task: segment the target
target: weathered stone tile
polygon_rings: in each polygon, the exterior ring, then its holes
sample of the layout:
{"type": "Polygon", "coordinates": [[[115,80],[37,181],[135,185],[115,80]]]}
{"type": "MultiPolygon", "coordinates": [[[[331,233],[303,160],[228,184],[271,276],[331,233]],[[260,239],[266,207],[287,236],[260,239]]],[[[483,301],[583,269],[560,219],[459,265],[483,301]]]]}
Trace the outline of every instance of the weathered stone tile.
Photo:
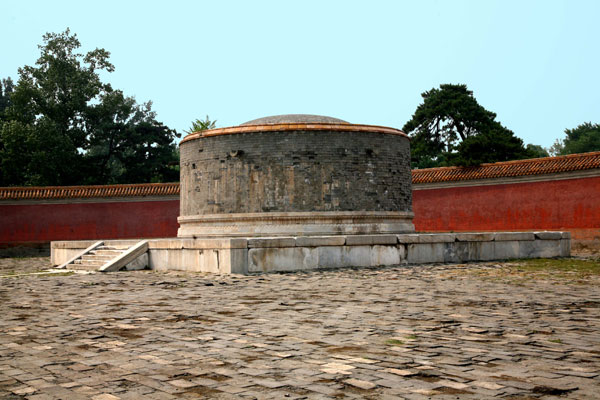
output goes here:
{"type": "Polygon", "coordinates": [[[371,382],[358,379],[351,378],[343,381],[345,383],[352,386],[357,387],[364,390],[369,390],[374,389],[377,385],[371,382]]]}
{"type": "MultiPolygon", "coordinates": [[[[25,396],[36,399],[87,399],[105,394],[123,398],[173,399],[190,397],[257,398],[359,396],[369,392],[374,398],[421,398],[428,396],[478,398],[531,396],[534,390],[565,390],[566,397],[594,399],[600,368],[598,329],[600,318],[598,278],[592,275],[586,281],[574,283],[549,277],[522,281],[517,286],[502,277],[511,271],[501,263],[472,263],[455,265],[418,265],[363,269],[354,268],[253,276],[212,276],[199,273],[138,271],[106,275],[3,279],[0,284],[3,323],[0,327],[0,398],[11,396],[10,390],[37,390],[25,396]],[[341,381],[358,380],[376,385],[368,390],[341,381]]],[[[340,266],[349,261],[350,248],[370,248],[366,246],[329,246],[340,266]]],[[[462,254],[469,256],[469,242],[462,242],[462,254]]],[[[494,241],[494,245],[509,245],[511,241],[494,241]]]]}

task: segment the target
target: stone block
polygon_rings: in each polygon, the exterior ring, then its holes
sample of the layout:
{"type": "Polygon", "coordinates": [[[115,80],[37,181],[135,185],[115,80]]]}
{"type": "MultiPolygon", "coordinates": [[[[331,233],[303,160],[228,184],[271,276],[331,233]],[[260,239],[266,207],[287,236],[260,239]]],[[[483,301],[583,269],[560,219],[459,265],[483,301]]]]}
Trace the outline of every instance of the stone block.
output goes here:
{"type": "Polygon", "coordinates": [[[253,248],[248,251],[248,272],[266,272],[307,270],[317,268],[319,255],[316,248],[286,247],[276,248],[253,248]]]}
{"type": "Polygon", "coordinates": [[[220,273],[247,274],[248,270],[248,250],[244,248],[240,249],[225,249],[219,250],[219,269],[220,273]]]}
{"type": "Polygon", "coordinates": [[[412,243],[406,245],[406,261],[411,264],[432,263],[444,262],[444,256],[446,249],[446,243],[412,243]]]}
{"type": "MultiPolygon", "coordinates": [[[[356,266],[356,267],[373,266],[371,252],[373,246],[326,246],[316,248],[318,255],[318,268],[334,268],[356,266]]],[[[389,259],[390,255],[386,254],[382,251],[381,257],[389,259]]]]}
{"type": "Polygon", "coordinates": [[[342,248],[342,266],[346,267],[351,266],[362,267],[366,267],[371,266],[371,250],[372,246],[346,246],[342,248]]]}
{"type": "Polygon", "coordinates": [[[67,248],[56,248],[52,247],[51,250],[51,261],[52,265],[57,266],[65,263],[82,252],[86,248],[75,248],[71,249],[67,248]]]}
{"type": "Polygon", "coordinates": [[[450,243],[444,243],[443,252],[443,262],[457,263],[462,262],[464,257],[464,253],[466,248],[466,244],[459,242],[454,242],[450,243]]]}
{"type": "Polygon", "coordinates": [[[432,234],[422,234],[418,235],[419,237],[419,243],[449,243],[455,241],[455,234],[451,233],[434,233],[432,234]]]}
{"type": "Polygon", "coordinates": [[[258,238],[248,239],[248,248],[273,248],[296,247],[296,239],[293,237],[274,237],[272,238],[258,238]]]}
{"type": "Polygon", "coordinates": [[[345,266],[342,261],[343,246],[328,246],[324,247],[317,247],[318,259],[318,268],[337,268],[345,266]]]}
{"type": "Polygon", "coordinates": [[[489,261],[495,259],[495,243],[492,241],[486,241],[482,242],[473,242],[469,254],[469,261],[489,261]]]}
{"type": "MultiPolygon", "coordinates": [[[[494,242],[494,259],[498,260],[502,260],[515,259],[520,257],[520,246],[519,241],[513,240],[514,241],[503,240],[494,242]]],[[[524,241],[530,241],[529,239],[524,241]]]]}
{"type": "Polygon", "coordinates": [[[456,240],[461,242],[482,241],[493,241],[495,234],[490,232],[480,232],[476,233],[455,233],[456,240]]]}
{"type": "Polygon", "coordinates": [[[190,259],[187,263],[188,269],[194,265],[200,265],[203,272],[220,273],[220,262],[219,251],[215,249],[207,249],[205,250],[191,250],[190,254],[194,256],[197,260],[190,259]]]}
{"type": "Polygon", "coordinates": [[[371,247],[371,259],[370,264],[371,266],[390,265],[399,265],[403,261],[405,257],[404,251],[404,246],[388,246],[376,245],[371,247]]]}
{"type": "MultiPolygon", "coordinates": [[[[229,258],[227,255],[232,250],[226,249],[182,249],[178,250],[168,249],[149,249],[149,265],[151,269],[160,270],[178,270],[194,272],[231,273],[228,263],[229,258]]],[[[239,251],[247,251],[242,249],[239,251]]]]}
{"type": "Polygon", "coordinates": [[[506,241],[530,241],[535,240],[535,236],[533,232],[496,232],[494,238],[495,242],[506,241]]]}
{"type": "Polygon", "coordinates": [[[560,240],[537,240],[533,241],[523,241],[519,243],[519,258],[545,258],[556,257],[560,256],[561,248],[560,244],[560,240]]]}
{"type": "Polygon", "coordinates": [[[419,238],[422,234],[400,234],[395,236],[397,237],[399,243],[406,244],[415,243],[419,243],[419,238]]]}
{"type": "Polygon", "coordinates": [[[560,240],[560,256],[563,257],[569,257],[571,252],[571,240],[569,239],[564,239],[564,238],[560,240]]]}
{"type": "Polygon", "coordinates": [[[562,239],[562,232],[544,231],[540,231],[542,232],[534,232],[535,236],[537,239],[546,240],[558,240],[562,239]]]}
{"type": "Polygon", "coordinates": [[[396,235],[351,235],[346,237],[346,246],[376,245],[396,245],[398,240],[396,235]]]}
{"type": "Polygon", "coordinates": [[[494,246],[492,241],[470,241],[468,242],[461,242],[445,243],[444,254],[444,262],[461,263],[472,261],[486,261],[494,259],[494,246]]]}
{"type": "Polygon", "coordinates": [[[298,247],[308,247],[331,246],[343,246],[346,241],[346,236],[301,236],[296,238],[295,245],[298,247]]]}
{"type": "Polygon", "coordinates": [[[562,233],[561,231],[562,235],[561,238],[564,239],[571,239],[571,232],[567,231],[563,231],[562,233]]]}

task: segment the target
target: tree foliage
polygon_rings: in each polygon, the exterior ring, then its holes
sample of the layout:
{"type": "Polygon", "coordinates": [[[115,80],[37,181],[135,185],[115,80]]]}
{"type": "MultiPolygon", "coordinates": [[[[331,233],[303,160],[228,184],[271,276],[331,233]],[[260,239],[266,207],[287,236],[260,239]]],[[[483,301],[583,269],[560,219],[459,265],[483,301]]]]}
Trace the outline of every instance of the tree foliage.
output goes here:
{"type": "Polygon", "coordinates": [[[19,79],[9,97],[0,129],[0,185],[57,185],[123,183],[178,180],[178,172],[171,164],[177,160],[176,145],[172,142],[179,135],[156,120],[150,102],[140,105],[132,98],[102,82],[99,75],[101,71],[112,72],[115,68],[109,61],[109,53],[103,49],[95,49],[84,54],[77,52],[81,45],[77,37],[68,30],[61,33],[49,33],[43,36],[44,44],[39,46],[41,54],[34,66],[25,66],[19,69],[19,79]]]}
{"type": "Polygon", "coordinates": [[[527,144],[526,149],[530,154],[532,158],[538,158],[549,157],[550,155],[549,150],[540,145],[531,144],[527,144]]]}
{"type": "Polygon", "coordinates": [[[14,89],[14,84],[11,78],[10,77],[0,80],[0,125],[4,121],[5,117],[5,110],[10,106],[11,102],[11,96],[14,89]]]}
{"type": "Polygon", "coordinates": [[[530,158],[535,155],[523,147],[523,141],[515,136],[508,129],[491,129],[469,137],[462,141],[457,147],[457,152],[450,157],[451,165],[474,166],[484,163],[489,163],[507,161],[517,159],[530,158]]]}
{"type": "Polygon", "coordinates": [[[566,129],[565,131],[566,137],[562,140],[557,140],[551,149],[558,155],[563,155],[588,152],[596,151],[600,151],[600,124],[593,124],[590,122],[586,122],[573,129],[566,129]]]}
{"type": "Polygon", "coordinates": [[[418,106],[411,119],[402,128],[411,138],[411,159],[413,168],[425,168],[452,165],[475,165],[485,162],[492,162],[531,157],[531,153],[524,148],[522,140],[514,136],[512,132],[495,120],[496,114],[487,110],[478,104],[471,91],[463,84],[443,84],[438,87],[422,93],[423,103],[418,106]]]}

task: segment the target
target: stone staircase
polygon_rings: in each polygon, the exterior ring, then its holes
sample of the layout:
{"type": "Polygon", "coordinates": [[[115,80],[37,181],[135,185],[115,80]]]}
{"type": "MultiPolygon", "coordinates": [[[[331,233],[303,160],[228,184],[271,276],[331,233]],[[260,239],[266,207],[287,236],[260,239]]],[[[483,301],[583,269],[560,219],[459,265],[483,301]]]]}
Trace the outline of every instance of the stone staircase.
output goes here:
{"type": "Polygon", "coordinates": [[[107,272],[118,271],[122,269],[131,270],[137,270],[146,268],[148,264],[148,244],[147,240],[142,240],[130,246],[114,245],[100,241],[95,243],[58,267],[60,269],[66,269],[78,271],[92,271],[107,272]]]}
{"type": "Polygon", "coordinates": [[[81,256],[81,258],[77,259],[71,264],[69,265],[69,269],[78,270],[97,271],[108,262],[116,258],[126,252],[129,248],[119,249],[113,246],[109,246],[103,245],[81,256]]]}

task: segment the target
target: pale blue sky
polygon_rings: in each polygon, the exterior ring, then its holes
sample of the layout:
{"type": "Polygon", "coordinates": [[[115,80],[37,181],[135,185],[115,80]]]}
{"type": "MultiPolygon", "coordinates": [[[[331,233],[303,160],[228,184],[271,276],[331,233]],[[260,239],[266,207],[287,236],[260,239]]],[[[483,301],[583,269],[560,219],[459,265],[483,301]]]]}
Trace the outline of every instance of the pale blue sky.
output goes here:
{"type": "Polygon", "coordinates": [[[421,102],[420,93],[444,83],[466,83],[482,106],[498,114],[497,119],[526,142],[550,146],[564,131],[586,121],[600,122],[600,1],[434,1],[193,1],[5,1],[2,6],[0,77],[17,78],[17,67],[33,64],[39,55],[38,47],[45,32],[59,32],[68,27],[77,34],[86,51],[99,46],[109,51],[116,71],[104,79],[141,102],[152,100],[159,120],[182,133],[193,119],[209,115],[220,126],[233,126],[262,116],[290,113],[324,114],[357,123],[402,127],[421,102]]]}

